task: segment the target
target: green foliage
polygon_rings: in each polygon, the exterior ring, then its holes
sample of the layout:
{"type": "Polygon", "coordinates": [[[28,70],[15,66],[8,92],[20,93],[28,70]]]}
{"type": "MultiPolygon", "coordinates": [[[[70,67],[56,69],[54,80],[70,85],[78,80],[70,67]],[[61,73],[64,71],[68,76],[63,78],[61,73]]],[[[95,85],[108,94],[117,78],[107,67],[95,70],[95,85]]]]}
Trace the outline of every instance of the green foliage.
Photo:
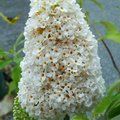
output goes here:
{"type": "MultiPolygon", "coordinates": [[[[105,8],[103,7],[103,4],[99,2],[99,0],[89,0],[94,3],[97,6],[101,9],[105,8]]],[[[85,0],[77,0],[77,2],[80,5],[80,7],[83,7],[83,5],[85,0]]],[[[86,0],[87,1],[87,0],[86,0]]]]}
{"type": "MultiPolygon", "coordinates": [[[[93,110],[93,117],[95,120],[101,116],[103,116],[106,120],[110,120],[115,117],[119,115],[120,115],[120,90],[119,92],[120,88],[119,90],[120,86],[120,81],[117,81],[117,82],[110,86],[108,89],[106,96],[97,104],[93,110]]],[[[33,118],[27,118],[29,117],[27,113],[21,108],[17,98],[16,97],[14,104],[14,119],[17,120],[23,120],[21,119],[25,118],[25,120],[33,120],[33,118]]],[[[71,120],[89,120],[85,114],[78,114],[80,115],[76,115],[71,118],[71,120]]]]}
{"type": "Polygon", "coordinates": [[[18,98],[15,98],[14,102],[13,111],[13,116],[14,120],[35,120],[35,119],[30,117],[25,111],[26,110],[22,109],[19,103],[18,98]]]}
{"type": "Polygon", "coordinates": [[[23,59],[21,55],[21,54],[23,50],[23,48],[21,48],[21,46],[24,42],[24,36],[22,32],[18,37],[14,45],[13,46],[13,47],[10,51],[13,55],[14,56],[13,59],[14,62],[19,65],[19,64],[22,60],[23,59]],[[21,49],[18,49],[19,48],[21,49]]]}
{"type": "Polygon", "coordinates": [[[101,9],[103,9],[103,4],[98,1],[100,0],[90,0],[95,4],[101,9]]]}
{"type": "Polygon", "coordinates": [[[9,55],[9,53],[4,51],[5,50],[0,49],[0,70],[4,68],[12,62],[12,60],[8,57],[9,55]]]}
{"type": "Polygon", "coordinates": [[[3,49],[0,49],[0,57],[6,57],[9,53],[4,51],[3,49]]]}
{"type": "Polygon", "coordinates": [[[12,62],[13,61],[9,59],[7,60],[0,60],[0,69],[3,69],[4,68],[12,62]]]}
{"type": "Polygon", "coordinates": [[[111,101],[110,97],[108,96],[106,97],[105,97],[101,100],[99,104],[97,105],[96,106],[93,111],[93,116],[96,117],[104,113],[108,106],[110,105],[111,101]]]}
{"type": "Polygon", "coordinates": [[[84,0],[77,0],[77,2],[80,6],[81,8],[83,5],[84,0]]]}
{"type": "Polygon", "coordinates": [[[2,17],[2,19],[6,22],[10,24],[16,24],[17,22],[20,18],[21,17],[17,16],[13,18],[5,16],[1,11],[0,13],[0,17],[2,17]]]}
{"type": "Polygon", "coordinates": [[[21,77],[21,73],[20,75],[21,71],[21,70],[20,66],[16,66],[12,69],[11,76],[13,81],[10,83],[9,89],[9,93],[10,93],[15,90],[17,93],[18,89],[18,83],[21,77]]]}
{"type": "Polygon", "coordinates": [[[109,96],[114,94],[115,95],[118,93],[120,93],[120,80],[118,80],[118,81],[114,83],[110,86],[108,90],[108,94],[109,96]]]}
{"type": "Polygon", "coordinates": [[[86,17],[85,18],[88,23],[89,23],[90,19],[90,12],[88,11],[86,11],[85,14],[86,17]]]}
{"type": "Polygon", "coordinates": [[[120,80],[118,81],[112,85],[111,86],[108,90],[108,96],[110,96],[112,100],[111,104],[110,105],[107,109],[105,114],[106,118],[107,119],[111,119],[119,115],[120,115],[120,80]]]}
{"type": "MultiPolygon", "coordinates": [[[[114,23],[106,21],[102,21],[98,22],[101,23],[106,29],[106,34],[103,36],[101,36],[101,40],[110,40],[117,43],[120,43],[120,30],[116,27],[114,23]]],[[[104,8],[102,3],[99,2],[99,0],[89,0],[92,2],[100,8],[103,9],[104,8]]],[[[85,0],[77,0],[78,4],[82,7],[85,0]]],[[[89,18],[90,12],[88,11],[86,11],[86,21],[89,22],[89,18]]],[[[96,31],[97,33],[100,31],[96,31]]]]}
{"type": "Polygon", "coordinates": [[[106,28],[106,33],[104,37],[104,39],[110,40],[117,43],[120,43],[120,32],[118,28],[112,23],[107,21],[103,21],[99,22],[106,28]]]}
{"type": "Polygon", "coordinates": [[[85,115],[87,114],[78,114],[80,115],[76,115],[71,118],[71,120],[88,120],[87,116],[85,115]]]}
{"type": "Polygon", "coordinates": [[[23,58],[21,52],[22,54],[23,47],[21,50],[21,45],[22,45],[24,41],[24,37],[22,33],[21,33],[17,39],[15,43],[11,49],[7,52],[2,49],[0,49],[0,69],[3,69],[8,67],[9,65],[11,68],[11,75],[12,81],[9,85],[9,94],[13,93],[11,92],[17,93],[18,89],[18,83],[20,79],[21,75],[20,63],[23,58]]]}
{"type": "Polygon", "coordinates": [[[113,106],[112,105],[109,111],[108,110],[106,117],[107,115],[107,119],[111,119],[119,115],[120,115],[120,101],[118,102],[116,103],[118,104],[114,103],[113,106]],[[116,105],[115,106],[115,104],[116,104],[116,105]]]}
{"type": "Polygon", "coordinates": [[[93,111],[93,116],[96,118],[100,116],[101,115],[102,115],[107,119],[105,120],[109,120],[119,115],[120,115],[120,81],[117,81],[117,82],[110,86],[110,88],[109,88],[106,96],[102,99],[98,105],[96,105],[93,111]]]}

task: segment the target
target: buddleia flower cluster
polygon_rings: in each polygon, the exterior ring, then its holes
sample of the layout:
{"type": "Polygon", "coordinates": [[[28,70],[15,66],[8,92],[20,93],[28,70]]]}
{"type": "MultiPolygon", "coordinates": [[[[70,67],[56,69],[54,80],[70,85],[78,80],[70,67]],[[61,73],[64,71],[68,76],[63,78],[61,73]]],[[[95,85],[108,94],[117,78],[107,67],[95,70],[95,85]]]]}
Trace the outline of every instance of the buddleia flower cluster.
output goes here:
{"type": "Polygon", "coordinates": [[[103,96],[105,91],[104,80],[102,77],[100,62],[100,59],[97,52],[98,48],[98,44],[87,23],[85,20],[85,16],[78,4],[77,5],[76,0],[31,0],[31,8],[29,13],[29,17],[27,21],[24,33],[26,41],[25,42],[24,49],[25,57],[21,63],[22,73],[22,77],[19,83],[18,101],[19,101],[21,107],[31,116],[38,120],[63,120],[66,115],[72,116],[73,114],[88,111],[92,108],[93,105],[97,103],[99,99],[103,96]]]}

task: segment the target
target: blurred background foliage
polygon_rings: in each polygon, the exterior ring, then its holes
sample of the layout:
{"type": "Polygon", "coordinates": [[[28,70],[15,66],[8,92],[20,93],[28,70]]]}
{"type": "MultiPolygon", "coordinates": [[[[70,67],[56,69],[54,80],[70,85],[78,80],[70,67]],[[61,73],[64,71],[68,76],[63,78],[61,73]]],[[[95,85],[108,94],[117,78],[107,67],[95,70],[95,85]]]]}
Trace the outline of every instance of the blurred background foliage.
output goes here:
{"type": "MultiPolygon", "coordinates": [[[[3,100],[5,96],[14,96],[14,98],[17,94],[18,88],[18,83],[21,77],[21,72],[20,63],[23,58],[24,55],[22,51],[23,51],[23,46],[25,39],[23,33],[20,33],[20,34],[15,42],[12,47],[8,50],[7,51],[2,48],[0,48],[0,101],[2,101],[3,100]]],[[[71,119],[74,120],[95,120],[99,119],[104,120],[120,120],[120,80],[118,80],[111,85],[107,86],[107,91],[105,97],[101,99],[101,101],[97,104],[93,110],[89,115],[83,114],[76,115],[71,119]]],[[[109,47],[106,43],[106,41],[111,41],[115,44],[120,44],[120,31],[119,27],[115,25],[115,23],[106,20],[92,21],[90,20],[90,16],[92,11],[87,11],[89,10],[84,9],[84,5],[88,0],[77,0],[77,1],[81,7],[83,7],[84,12],[86,16],[86,18],[85,18],[88,23],[88,24],[92,25],[93,31],[94,29],[94,34],[98,36],[98,41],[103,43],[104,46],[109,55],[113,65],[119,76],[120,76],[120,70],[118,67],[109,47]],[[97,26],[99,26],[103,28],[104,29],[104,33],[99,30],[97,26]]],[[[7,16],[2,12],[0,12],[0,19],[1,19],[7,23],[5,24],[10,24],[14,26],[20,20],[20,16],[18,15],[14,16],[16,17],[7,16]]],[[[100,9],[101,12],[104,12],[104,4],[101,3],[100,0],[89,0],[91,4],[94,4],[95,7],[99,7],[97,8],[100,9]]],[[[27,114],[25,113],[24,113],[25,115],[27,114]]],[[[118,53],[119,55],[119,50],[118,53]]]]}

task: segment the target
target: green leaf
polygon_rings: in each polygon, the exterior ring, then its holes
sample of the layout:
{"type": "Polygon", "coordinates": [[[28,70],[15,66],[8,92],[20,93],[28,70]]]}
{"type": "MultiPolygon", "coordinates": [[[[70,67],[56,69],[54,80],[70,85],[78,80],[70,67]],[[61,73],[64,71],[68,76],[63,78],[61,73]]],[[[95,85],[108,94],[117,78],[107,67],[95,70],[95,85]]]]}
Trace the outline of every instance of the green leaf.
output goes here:
{"type": "Polygon", "coordinates": [[[109,31],[118,31],[117,27],[112,23],[107,21],[101,21],[100,23],[109,31]]]}
{"type": "Polygon", "coordinates": [[[111,119],[112,120],[120,120],[120,115],[117,116],[111,119]]]}
{"type": "Polygon", "coordinates": [[[14,45],[13,44],[13,48],[11,49],[13,54],[15,55],[17,51],[17,48],[23,43],[25,38],[24,37],[23,33],[21,33],[18,37],[14,45]]]}
{"type": "Polygon", "coordinates": [[[22,41],[25,39],[23,33],[21,33],[18,37],[14,45],[17,47],[21,42],[22,41]]]}
{"type": "Polygon", "coordinates": [[[89,23],[90,19],[90,12],[88,11],[86,11],[85,14],[86,17],[85,18],[88,23],[89,23]]]}
{"type": "Polygon", "coordinates": [[[117,101],[120,100],[120,93],[119,91],[117,95],[114,95],[113,100],[113,101],[117,101]]]}
{"type": "Polygon", "coordinates": [[[19,65],[20,63],[23,59],[23,57],[14,57],[14,62],[19,65]]]}
{"type": "Polygon", "coordinates": [[[12,18],[5,16],[1,11],[0,14],[0,18],[1,16],[3,20],[10,24],[14,24],[18,22],[17,21],[21,18],[18,16],[17,16],[13,18],[12,18]]]}
{"type": "Polygon", "coordinates": [[[107,118],[110,119],[111,119],[119,115],[120,115],[120,104],[118,105],[108,112],[107,118]]]}
{"type": "Polygon", "coordinates": [[[25,39],[23,33],[21,33],[18,37],[16,41],[11,50],[10,51],[12,55],[13,53],[13,61],[17,64],[19,64],[23,58],[22,54],[21,54],[23,51],[23,47],[22,49],[20,45],[23,44],[23,43],[25,39]],[[18,49],[19,48],[21,49],[18,49]]]}
{"type": "Polygon", "coordinates": [[[23,57],[21,53],[23,52],[23,49],[21,49],[15,53],[14,52],[14,56],[13,61],[17,64],[19,65],[20,63],[23,59],[23,57]]]}
{"type": "Polygon", "coordinates": [[[102,3],[99,2],[99,0],[90,0],[95,4],[101,9],[103,9],[103,7],[102,3]]]}
{"type": "Polygon", "coordinates": [[[120,93],[116,94],[118,95],[114,95],[112,99],[113,99],[112,102],[107,109],[105,113],[106,118],[110,118],[108,117],[111,110],[112,112],[116,107],[120,106],[120,93]]]}
{"type": "Polygon", "coordinates": [[[13,68],[12,73],[12,79],[18,83],[18,82],[21,77],[21,70],[20,66],[17,66],[13,68]]]}
{"type": "Polygon", "coordinates": [[[35,120],[35,119],[31,117],[26,113],[24,109],[22,109],[18,100],[18,98],[15,98],[14,102],[13,111],[13,116],[14,120],[35,120]]]}
{"type": "Polygon", "coordinates": [[[18,83],[21,77],[21,68],[19,66],[15,66],[12,70],[12,72],[11,77],[13,81],[10,83],[9,89],[9,93],[13,92],[14,90],[17,94],[18,88],[18,83]]]}
{"type": "Polygon", "coordinates": [[[72,120],[88,120],[87,116],[85,115],[87,114],[82,114],[78,115],[74,115],[71,119],[72,120]]]}
{"type": "Polygon", "coordinates": [[[118,80],[118,81],[114,83],[109,87],[108,91],[108,95],[112,95],[115,94],[120,93],[120,80],[118,80]]]}
{"type": "Polygon", "coordinates": [[[112,101],[110,97],[108,96],[104,97],[100,102],[101,103],[98,103],[95,107],[93,111],[93,116],[96,117],[102,114],[106,111],[108,107],[111,103],[112,101]]]}
{"type": "Polygon", "coordinates": [[[113,96],[113,98],[111,98],[112,100],[111,104],[109,105],[105,113],[106,115],[108,112],[109,111],[118,105],[119,102],[120,104],[120,94],[113,96]]]}
{"type": "Polygon", "coordinates": [[[16,95],[18,90],[18,89],[15,83],[16,82],[11,82],[9,86],[9,93],[8,93],[10,96],[13,91],[16,95]]]}
{"type": "Polygon", "coordinates": [[[116,33],[107,33],[105,38],[114,42],[119,43],[120,43],[120,32],[116,33]]]}
{"type": "Polygon", "coordinates": [[[2,49],[0,49],[0,57],[5,57],[10,54],[8,53],[10,52],[7,52],[2,49]]]}
{"type": "Polygon", "coordinates": [[[116,26],[112,23],[107,21],[101,21],[100,23],[105,27],[107,31],[106,32],[105,37],[104,35],[104,39],[107,39],[117,43],[120,43],[120,32],[116,26]]]}
{"type": "Polygon", "coordinates": [[[4,61],[0,60],[0,69],[3,69],[4,68],[12,62],[12,60],[2,60],[4,61]]]}
{"type": "Polygon", "coordinates": [[[80,6],[81,8],[83,5],[84,0],[77,0],[77,2],[80,6]]]}
{"type": "Polygon", "coordinates": [[[120,105],[120,104],[117,104],[119,103],[120,99],[120,90],[119,92],[120,88],[120,81],[115,82],[117,83],[112,84],[110,88],[109,88],[107,92],[107,96],[104,97],[100,102],[94,109],[93,111],[93,115],[95,118],[101,115],[104,115],[104,113],[106,117],[107,115],[106,119],[107,119],[109,115],[108,115],[110,112],[111,111],[115,108],[116,108],[115,111],[117,109],[118,105],[120,105]],[[116,102],[118,101],[118,103],[116,102]]]}

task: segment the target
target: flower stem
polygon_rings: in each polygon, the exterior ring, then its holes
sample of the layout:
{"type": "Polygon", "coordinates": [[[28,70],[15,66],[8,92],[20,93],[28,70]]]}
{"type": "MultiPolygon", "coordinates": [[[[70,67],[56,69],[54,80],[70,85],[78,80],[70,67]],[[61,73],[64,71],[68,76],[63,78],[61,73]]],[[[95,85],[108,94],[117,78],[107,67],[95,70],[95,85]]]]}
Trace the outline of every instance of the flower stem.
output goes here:
{"type": "Polygon", "coordinates": [[[114,67],[119,74],[120,77],[120,72],[119,68],[118,68],[114,58],[109,48],[104,40],[102,40],[102,42],[104,45],[107,51],[108,52],[112,62],[114,67]]]}
{"type": "Polygon", "coordinates": [[[98,36],[100,37],[100,42],[101,40],[106,49],[111,59],[113,65],[117,72],[118,72],[118,73],[120,77],[120,72],[119,68],[118,68],[114,58],[109,48],[104,40],[103,36],[101,39],[102,34],[101,36],[101,33],[97,30],[96,29],[93,25],[93,28],[98,36]]]}

